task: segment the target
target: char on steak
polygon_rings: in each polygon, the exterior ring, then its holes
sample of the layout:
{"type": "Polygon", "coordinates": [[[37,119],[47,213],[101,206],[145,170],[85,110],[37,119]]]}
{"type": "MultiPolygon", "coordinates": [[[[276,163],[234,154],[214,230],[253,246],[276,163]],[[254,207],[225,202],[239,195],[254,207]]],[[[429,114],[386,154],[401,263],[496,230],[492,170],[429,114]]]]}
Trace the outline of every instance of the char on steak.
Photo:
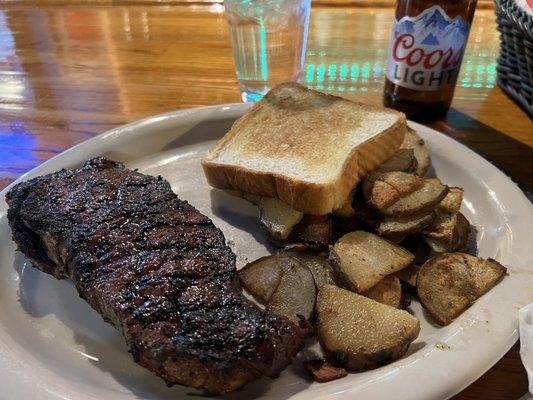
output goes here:
{"type": "Polygon", "coordinates": [[[265,312],[243,297],[236,274],[235,256],[226,244],[222,232],[206,217],[185,201],[179,199],[164,179],[149,176],[127,169],[122,164],[100,158],[88,161],[79,169],[63,170],[18,184],[7,194],[8,216],[14,241],[35,267],[57,278],[70,278],[74,282],[80,295],[107,321],[121,331],[136,362],[154,372],[170,384],[177,383],[203,389],[213,393],[229,392],[260,376],[275,376],[288,365],[302,345],[302,334],[299,327],[282,317],[265,312]]]}

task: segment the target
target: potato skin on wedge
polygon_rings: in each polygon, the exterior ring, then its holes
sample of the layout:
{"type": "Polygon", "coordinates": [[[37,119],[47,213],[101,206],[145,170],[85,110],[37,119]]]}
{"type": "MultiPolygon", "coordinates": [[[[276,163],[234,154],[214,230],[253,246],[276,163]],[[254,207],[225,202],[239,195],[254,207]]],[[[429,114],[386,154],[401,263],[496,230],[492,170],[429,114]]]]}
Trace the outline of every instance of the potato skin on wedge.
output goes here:
{"type": "Polygon", "coordinates": [[[467,247],[471,229],[470,224],[464,215],[460,212],[456,214],[452,214],[437,212],[437,216],[430,226],[422,231],[423,239],[434,253],[440,253],[460,251],[464,251],[467,247]]]}
{"type": "Polygon", "coordinates": [[[397,309],[341,288],[331,285],[324,285],[320,290],[317,300],[317,324],[318,338],[330,361],[334,365],[343,366],[352,370],[365,370],[375,368],[397,359],[404,355],[410,345],[418,336],[420,329],[419,321],[406,311],[397,309]]]}
{"type": "Polygon", "coordinates": [[[382,220],[376,230],[379,235],[388,238],[393,241],[397,241],[395,239],[404,237],[421,231],[430,225],[434,221],[436,213],[431,211],[429,212],[412,215],[405,217],[399,217],[395,218],[389,217],[382,220]]]}
{"type": "Polygon", "coordinates": [[[289,254],[279,254],[263,257],[250,263],[239,271],[239,278],[244,287],[261,303],[266,305],[266,309],[274,313],[283,315],[299,325],[302,321],[309,326],[313,319],[317,288],[314,279],[325,280],[331,275],[327,275],[330,271],[320,264],[321,259],[315,259],[310,255],[306,258],[289,254]]]}
{"type": "Polygon", "coordinates": [[[380,211],[413,192],[422,186],[423,180],[419,177],[413,174],[397,171],[384,172],[377,170],[372,172],[364,179],[362,189],[363,195],[367,203],[371,205],[380,211]]]}
{"type": "Polygon", "coordinates": [[[387,216],[394,217],[410,215],[433,209],[437,205],[444,199],[447,194],[449,189],[448,186],[424,179],[422,184],[419,188],[395,201],[391,204],[379,209],[381,213],[387,216]]]}
{"type": "Polygon", "coordinates": [[[322,255],[307,252],[303,252],[297,253],[288,253],[292,256],[296,258],[301,262],[308,268],[312,275],[314,279],[317,289],[319,289],[325,284],[334,284],[334,280],[333,273],[329,264],[326,257],[322,255]]]}
{"type": "Polygon", "coordinates": [[[266,256],[249,263],[238,272],[240,282],[261,304],[266,304],[280,283],[284,270],[279,264],[290,264],[293,259],[278,257],[266,256]]]}
{"type": "Polygon", "coordinates": [[[421,268],[418,274],[417,281],[418,296],[423,306],[439,325],[447,325],[465,310],[478,298],[495,285],[507,270],[504,266],[492,259],[486,260],[463,253],[443,253],[428,260],[421,268]]]}
{"type": "Polygon", "coordinates": [[[284,272],[276,289],[270,298],[266,306],[267,311],[284,316],[296,323],[300,326],[303,318],[305,324],[310,326],[313,317],[317,292],[316,286],[312,275],[308,268],[303,265],[298,260],[294,259],[294,263],[284,272]]]}

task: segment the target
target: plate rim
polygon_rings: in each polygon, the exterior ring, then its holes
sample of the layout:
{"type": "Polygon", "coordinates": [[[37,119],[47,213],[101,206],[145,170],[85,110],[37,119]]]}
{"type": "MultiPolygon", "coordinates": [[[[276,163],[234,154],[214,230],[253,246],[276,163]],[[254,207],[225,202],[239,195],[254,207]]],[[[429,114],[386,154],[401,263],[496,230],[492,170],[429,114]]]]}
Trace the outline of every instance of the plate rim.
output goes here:
{"type": "MultiPolygon", "coordinates": [[[[170,123],[174,120],[179,120],[190,114],[206,114],[207,120],[211,111],[231,111],[241,116],[252,104],[234,103],[222,104],[177,110],[146,117],[108,130],[67,149],[21,175],[0,192],[0,219],[7,212],[7,206],[5,202],[5,195],[15,184],[46,172],[51,166],[53,170],[61,167],[53,166],[58,163],[66,163],[61,159],[72,156],[83,159],[84,150],[107,140],[112,142],[132,129],[138,136],[142,136],[142,126],[150,125],[165,120],[170,123]]],[[[453,381],[456,385],[450,390],[449,385],[436,385],[431,393],[431,397],[441,396],[451,397],[470,385],[492,367],[513,345],[518,339],[518,332],[515,328],[513,333],[506,337],[506,342],[498,347],[499,350],[492,353],[491,361],[476,369],[475,377],[469,376],[460,383],[453,381]]],[[[477,158],[481,163],[482,167],[496,170],[496,177],[512,185],[514,193],[512,195],[516,195],[527,204],[529,202],[525,194],[514,180],[484,157],[467,146],[437,130],[412,121],[407,121],[410,126],[421,129],[446,140],[451,140],[455,146],[460,146],[462,150],[477,158]]],[[[331,394],[326,397],[342,398],[351,396],[349,390],[336,395],[331,394]]]]}

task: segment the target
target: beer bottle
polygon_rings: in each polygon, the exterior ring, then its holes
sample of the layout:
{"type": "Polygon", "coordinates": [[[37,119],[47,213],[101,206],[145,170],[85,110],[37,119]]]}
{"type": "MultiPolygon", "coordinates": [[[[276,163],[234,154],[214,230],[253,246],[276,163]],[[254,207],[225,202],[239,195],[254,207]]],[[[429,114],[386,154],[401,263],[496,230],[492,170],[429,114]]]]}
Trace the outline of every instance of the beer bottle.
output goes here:
{"type": "Polygon", "coordinates": [[[421,121],[434,120],[445,116],[451,103],[477,0],[441,0],[437,1],[419,0],[397,0],[395,19],[389,47],[389,53],[383,100],[385,106],[394,108],[405,113],[409,119],[421,121]]]}

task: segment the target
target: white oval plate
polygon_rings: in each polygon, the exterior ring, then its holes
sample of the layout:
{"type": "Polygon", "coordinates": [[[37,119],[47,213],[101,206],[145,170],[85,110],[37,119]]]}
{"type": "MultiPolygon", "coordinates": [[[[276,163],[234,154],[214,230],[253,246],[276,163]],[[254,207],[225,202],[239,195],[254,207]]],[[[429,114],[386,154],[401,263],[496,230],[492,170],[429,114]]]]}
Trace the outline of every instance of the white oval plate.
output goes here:
{"type": "MultiPolygon", "coordinates": [[[[368,372],[351,374],[343,379],[324,384],[312,383],[302,369],[301,360],[319,349],[315,343],[275,380],[264,378],[226,397],[237,399],[263,398],[276,399],[294,398],[303,399],[440,399],[450,397],[474,381],[502,357],[517,339],[517,310],[533,300],[533,266],[530,235],[533,219],[532,206],[515,184],[491,164],[467,148],[442,134],[417,124],[411,123],[427,143],[437,175],[447,184],[465,187],[463,212],[477,229],[477,245],[480,256],[496,258],[509,268],[508,276],[447,327],[439,328],[429,323],[418,303],[414,302],[411,308],[421,321],[421,333],[404,358],[388,365],[368,372]]],[[[183,387],[166,388],[162,380],[133,362],[120,335],[86,304],[80,299],[71,283],[57,280],[30,267],[21,254],[15,252],[6,218],[5,188],[0,197],[0,399],[175,399],[199,392],[183,387]]],[[[204,180],[199,161],[208,149],[249,106],[234,104],[179,111],[157,116],[114,129],[64,152],[20,178],[17,182],[65,167],[72,167],[93,156],[102,155],[121,161],[148,174],[161,175],[170,181],[175,192],[212,218],[223,231],[238,257],[238,267],[270,251],[258,226],[256,210],[245,201],[210,188],[204,180]]]]}

